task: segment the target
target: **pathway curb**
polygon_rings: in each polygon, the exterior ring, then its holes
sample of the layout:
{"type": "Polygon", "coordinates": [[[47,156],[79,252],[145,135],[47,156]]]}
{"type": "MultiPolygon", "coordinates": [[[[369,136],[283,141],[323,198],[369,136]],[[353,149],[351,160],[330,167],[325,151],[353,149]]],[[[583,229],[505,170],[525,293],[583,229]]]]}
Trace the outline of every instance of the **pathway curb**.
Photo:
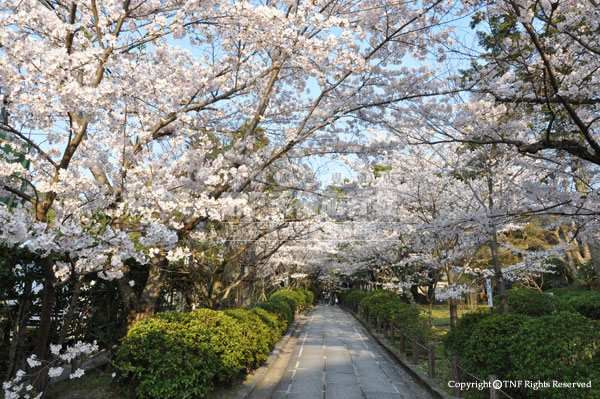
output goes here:
{"type": "Polygon", "coordinates": [[[260,367],[256,369],[253,375],[249,380],[245,381],[232,398],[233,399],[246,399],[253,393],[255,389],[264,378],[269,370],[274,364],[280,355],[282,350],[286,345],[289,340],[297,331],[301,320],[313,311],[314,307],[313,307],[296,319],[289,328],[285,335],[278,342],[273,350],[268,357],[267,361],[260,367]]]}
{"type": "Polygon", "coordinates": [[[361,318],[357,317],[355,313],[345,307],[338,304],[340,308],[354,317],[364,328],[367,334],[375,340],[379,345],[383,347],[390,356],[412,377],[424,388],[435,397],[439,399],[456,399],[455,397],[448,394],[439,388],[435,382],[430,379],[430,378],[419,371],[411,364],[407,362],[398,354],[396,350],[378,336],[370,331],[369,327],[361,318]]]}

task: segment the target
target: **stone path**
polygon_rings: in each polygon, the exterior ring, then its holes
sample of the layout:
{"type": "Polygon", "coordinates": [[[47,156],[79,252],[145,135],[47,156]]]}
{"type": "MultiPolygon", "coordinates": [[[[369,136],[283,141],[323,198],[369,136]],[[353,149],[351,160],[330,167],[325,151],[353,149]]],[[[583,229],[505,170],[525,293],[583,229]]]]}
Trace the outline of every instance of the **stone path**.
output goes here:
{"type": "Polygon", "coordinates": [[[272,399],[386,399],[431,399],[430,394],[418,385],[398,366],[379,350],[378,346],[365,332],[362,326],[353,317],[336,306],[321,305],[314,310],[303,324],[292,349],[289,350],[287,366],[283,374],[269,394],[272,399]]]}

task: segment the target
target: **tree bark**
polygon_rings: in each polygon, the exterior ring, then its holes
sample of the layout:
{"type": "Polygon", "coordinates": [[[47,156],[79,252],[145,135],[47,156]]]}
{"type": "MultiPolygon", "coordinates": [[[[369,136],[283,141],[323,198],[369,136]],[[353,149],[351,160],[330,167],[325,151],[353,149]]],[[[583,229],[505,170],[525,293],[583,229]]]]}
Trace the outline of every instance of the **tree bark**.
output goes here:
{"type": "Polygon", "coordinates": [[[29,310],[31,303],[31,297],[32,281],[27,278],[25,282],[25,285],[22,297],[20,303],[16,322],[13,331],[13,338],[10,345],[9,356],[6,379],[9,380],[10,378],[17,369],[17,355],[20,349],[24,349],[25,345],[25,336],[28,317],[29,319],[29,310]]]}
{"type": "Polygon", "coordinates": [[[456,327],[458,319],[458,312],[457,310],[458,308],[456,299],[449,299],[449,303],[450,321],[450,328],[453,329],[456,327]]]}
{"type": "MultiPolygon", "coordinates": [[[[450,298],[452,299],[448,299],[450,318],[450,328],[453,329],[456,327],[458,319],[457,303],[456,299],[450,298]]],[[[449,285],[455,284],[455,279],[454,274],[452,270],[452,266],[446,262],[445,266],[447,279],[449,285]]]]}
{"type": "Polygon", "coordinates": [[[73,319],[74,314],[77,308],[77,303],[79,299],[81,291],[81,287],[83,283],[82,277],[78,277],[76,282],[71,299],[69,309],[65,318],[57,344],[58,345],[62,345],[64,342],[73,319]]]}
{"type": "Polygon", "coordinates": [[[500,309],[503,314],[507,314],[509,310],[508,306],[508,302],[506,292],[506,285],[501,268],[499,260],[497,237],[497,233],[495,227],[491,235],[490,244],[492,258],[496,280],[498,289],[498,293],[500,297],[500,309]]]}
{"type": "Polygon", "coordinates": [[[42,269],[44,280],[43,284],[42,303],[42,307],[36,343],[34,352],[38,359],[45,359],[48,341],[51,325],[51,319],[55,301],[55,280],[56,280],[53,268],[54,264],[54,260],[49,256],[42,259],[42,269]]]}
{"type": "Polygon", "coordinates": [[[589,247],[593,266],[597,281],[596,284],[596,288],[600,288],[600,242],[594,240],[593,242],[589,243],[589,247]]]}
{"type": "MultiPolygon", "coordinates": [[[[508,314],[509,309],[508,306],[508,302],[506,294],[506,284],[503,275],[499,259],[497,232],[496,226],[493,225],[490,240],[490,246],[493,264],[500,300],[500,306],[502,314],[508,314]]],[[[496,145],[493,145],[490,154],[489,162],[487,166],[488,199],[488,204],[490,213],[494,208],[494,188],[491,164],[496,154],[496,145]]]]}
{"type": "Polygon", "coordinates": [[[149,266],[147,281],[141,294],[137,297],[126,278],[117,280],[117,284],[124,307],[127,315],[126,324],[127,329],[137,322],[145,319],[155,313],[160,295],[166,281],[168,262],[166,258],[158,259],[154,258],[149,266]]]}

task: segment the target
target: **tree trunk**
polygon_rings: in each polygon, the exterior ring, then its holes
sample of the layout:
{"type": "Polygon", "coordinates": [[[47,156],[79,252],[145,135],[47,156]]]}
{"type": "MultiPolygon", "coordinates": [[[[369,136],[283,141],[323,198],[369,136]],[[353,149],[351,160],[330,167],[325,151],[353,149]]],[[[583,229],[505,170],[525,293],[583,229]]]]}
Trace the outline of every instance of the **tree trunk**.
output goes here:
{"type": "Polygon", "coordinates": [[[458,319],[458,311],[457,300],[452,298],[453,299],[449,299],[450,322],[450,328],[453,329],[456,327],[458,319]]]}
{"type": "Polygon", "coordinates": [[[498,293],[500,297],[500,309],[503,314],[507,314],[509,310],[508,306],[508,302],[506,292],[506,284],[502,272],[499,259],[497,237],[497,233],[495,227],[491,235],[490,244],[492,258],[496,280],[498,289],[498,293]]]}
{"type": "Polygon", "coordinates": [[[42,270],[44,278],[42,298],[42,306],[35,349],[35,353],[38,359],[45,359],[46,355],[46,351],[51,325],[51,319],[55,301],[55,276],[53,268],[54,264],[52,257],[48,256],[42,260],[42,270]]]}
{"type": "MultiPolygon", "coordinates": [[[[55,302],[55,296],[56,290],[55,286],[54,261],[50,255],[42,260],[42,272],[44,277],[42,299],[42,308],[40,318],[36,343],[34,352],[39,360],[45,360],[47,352],[48,342],[51,326],[53,309],[55,302]]],[[[39,374],[34,385],[37,391],[42,392],[46,387],[49,380],[48,375],[46,370],[39,366],[32,371],[39,374]]]]}
{"type": "Polygon", "coordinates": [[[589,246],[591,257],[592,262],[597,281],[596,284],[598,288],[600,285],[600,242],[594,240],[594,241],[589,244],[589,246]]]}
{"type": "Polygon", "coordinates": [[[79,277],[76,282],[71,299],[69,309],[64,321],[63,325],[57,344],[62,346],[65,340],[72,321],[75,312],[77,308],[77,304],[79,300],[81,291],[81,287],[83,283],[82,277],[79,277]]]}
{"type": "MultiPolygon", "coordinates": [[[[457,300],[453,298],[448,299],[450,318],[450,328],[453,329],[455,328],[458,320],[457,300]]],[[[445,267],[447,280],[449,285],[455,284],[455,278],[452,269],[452,265],[445,263],[444,265],[445,267]]]]}
{"type": "Polygon", "coordinates": [[[18,368],[17,355],[20,351],[24,351],[25,345],[25,336],[28,318],[29,318],[29,309],[31,305],[31,297],[32,281],[27,278],[25,282],[25,286],[20,304],[16,321],[13,331],[13,338],[10,344],[9,355],[6,380],[9,380],[18,368]]]}
{"type": "MultiPolygon", "coordinates": [[[[496,226],[493,226],[490,239],[490,246],[493,264],[500,300],[500,306],[502,314],[508,314],[508,302],[506,294],[506,285],[501,268],[499,258],[497,234],[496,226]]],[[[488,199],[489,212],[491,213],[494,208],[494,191],[493,178],[490,163],[487,167],[488,199]]],[[[496,151],[496,145],[493,145],[490,154],[490,162],[494,159],[496,151]]]]}
{"type": "Polygon", "coordinates": [[[168,262],[165,258],[157,259],[155,258],[152,265],[149,265],[148,277],[143,290],[140,296],[136,296],[126,277],[117,280],[117,284],[124,307],[127,314],[126,327],[128,329],[135,323],[145,319],[155,313],[156,307],[163,287],[166,281],[168,262]]]}

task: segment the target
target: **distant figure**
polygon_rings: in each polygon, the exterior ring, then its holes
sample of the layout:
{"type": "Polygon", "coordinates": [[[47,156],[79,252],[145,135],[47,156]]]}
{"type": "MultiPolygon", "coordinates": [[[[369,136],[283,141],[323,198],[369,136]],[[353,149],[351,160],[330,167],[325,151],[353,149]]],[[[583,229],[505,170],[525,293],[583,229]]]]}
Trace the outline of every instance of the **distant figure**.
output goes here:
{"type": "Polygon", "coordinates": [[[335,304],[337,301],[337,296],[336,298],[335,294],[331,294],[330,297],[330,304],[331,306],[335,305],[335,304]]]}

